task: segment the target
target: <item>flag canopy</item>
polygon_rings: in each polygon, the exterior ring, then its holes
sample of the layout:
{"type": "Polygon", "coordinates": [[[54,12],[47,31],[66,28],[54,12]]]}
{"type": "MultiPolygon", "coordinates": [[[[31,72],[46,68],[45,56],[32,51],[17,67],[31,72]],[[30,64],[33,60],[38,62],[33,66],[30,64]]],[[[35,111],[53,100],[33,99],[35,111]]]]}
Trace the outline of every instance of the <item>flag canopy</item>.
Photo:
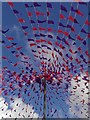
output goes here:
{"type": "MultiPolygon", "coordinates": [[[[88,111],[87,107],[89,103],[87,99],[88,99],[87,95],[89,94],[88,89],[89,77],[88,68],[90,55],[88,49],[89,44],[88,39],[90,38],[90,34],[87,28],[90,26],[90,22],[88,19],[89,14],[88,7],[88,3],[82,4],[84,3],[47,3],[35,2],[21,3],[10,2],[6,3],[3,3],[3,25],[0,31],[2,34],[2,40],[0,40],[0,44],[2,45],[2,54],[1,58],[2,62],[2,67],[0,76],[1,80],[0,87],[0,95],[4,98],[0,101],[4,101],[0,108],[1,116],[2,117],[6,116],[11,117],[17,112],[17,109],[10,105],[15,102],[16,98],[20,99],[26,104],[22,109],[24,112],[24,108],[26,112],[18,113],[17,117],[30,117],[36,113],[42,118],[43,116],[43,102],[44,86],[43,79],[47,80],[46,81],[46,118],[67,118],[72,117],[76,118],[80,116],[81,117],[88,117],[88,111]],[[33,106],[30,114],[29,105],[33,106]],[[73,110],[73,107],[78,110],[73,110]],[[6,105],[7,107],[7,112],[6,109],[6,105]],[[7,20],[5,19],[7,16],[7,20]]],[[[17,101],[15,105],[19,107],[22,105],[17,101]]]]}

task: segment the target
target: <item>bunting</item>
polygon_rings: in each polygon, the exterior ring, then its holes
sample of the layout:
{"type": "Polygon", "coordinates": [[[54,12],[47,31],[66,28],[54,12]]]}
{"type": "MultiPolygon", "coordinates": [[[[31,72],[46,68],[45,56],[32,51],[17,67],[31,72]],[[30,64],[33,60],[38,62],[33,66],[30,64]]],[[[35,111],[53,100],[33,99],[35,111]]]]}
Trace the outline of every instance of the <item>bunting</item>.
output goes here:
{"type": "Polygon", "coordinates": [[[84,2],[71,3],[57,2],[59,3],[45,2],[46,3],[40,2],[26,2],[22,3],[8,2],[7,3],[3,3],[3,7],[4,11],[3,12],[4,16],[6,16],[7,20],[3,19],[3,25],[0,29],[1,34],[2,32],[2,40],[1,38],[0,43],[2,46],[2,55],[0,55],[0,59],[2,60],[2,67],[0,70],[0,96],[1,94],[0,101],[0,118],[13,118],[15,114],[17,119],[19,117],[28,118],[44,118],[44,106],[46,105],[46,112],[45,114],[46,118],[71,118],[73,115],[73,118],[88,118],[88,109],[87,109],[89,105],[88,101],[89,89],[88,85],[89,83],[89,74],[88,67],[90,63],[90,56],[88,48],[89,45],[88,38],[90,38],[90,32],[87,30],[90,25],[90,21],[88,20],[88,16],[90,12],[88,9],[88,3],[84,2]],[[45,102],[45,92],[46,94],[46,104],[45,102]],[[35,117],[36,113],[39,114],[35,117]],[[46,83],[46,88],[44,87],[46,83]],[[18,101],[21,100],[21,102],[18,101]]]}

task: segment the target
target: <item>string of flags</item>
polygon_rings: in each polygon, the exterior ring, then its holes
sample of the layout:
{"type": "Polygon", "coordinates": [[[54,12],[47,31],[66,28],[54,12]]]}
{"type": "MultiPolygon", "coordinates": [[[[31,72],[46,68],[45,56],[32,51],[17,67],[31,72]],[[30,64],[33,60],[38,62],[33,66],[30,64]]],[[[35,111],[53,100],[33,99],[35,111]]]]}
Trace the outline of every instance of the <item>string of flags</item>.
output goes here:
{"type": "MultiPolygon", "coordinates": [[[[0,94],[5,100],[4,105],[9,107],[7,108],[11,110],[11,112],[7,113],[4,107],[0,105],[0,113],[5,111],[5,115],[1,114],[2,118],[6,115],[7,116],[12,117],[12,111],[17,112],[17,109],[10,106],[10,103],[14,103],[16,96],[19,100],[21,98],[23,103],[27,104],[25,108],[23,106],[22,111],[26,109],[26,112],[18,113],[17,117],[31,117],[34,112],[38,113],[42,117],[44,116],[43,111],[44,101],[43,97],[44,93],[44,88],[43,77],[46,81],[46,105],[47,109],[46,116],[48,118],[60,117],[59,109],[61,110],[64,118],[69,118],[71,113],[74,118],[78,118],[76,111],[72,110],[73,106],[78,107],[77,111],[79,112],[80,116],[88,117],[88,110],[84,108],[89,104],[87,97],[89,92],[85,92],[89,89],[87,85],[89,82],[89,76],[88,67],[90,64],[90,59],[89,61],[90,55],[88,49],[89,44],[88,40],[90,37],[90,33],[87,28],[90,26],[90,22],[87,16],[90,16],[90,12],[88,9],[88,3],[84,2],[72,3],[72,6],[70,3],[64,4],[66,3],[56,3],[48,2],[44,3],[38,2],[23,3],[7,2],[7,6],[5,4],[2,6],[6,7],[4,14],[10,13],[10,17],[7,18],[10,20],[12,15],[14,20],[15,19],[17,24],[20,28],[20,34],[23,34],[24,38],[20,38],[20,41],[17,40],[15,35],[11,33],[11,29],[9,26],[7,20],[0,31],[2,34],[2,40],[0,40],[0,43],[2,46],[2,55],[0,58],[2,61],[2,68],[0,71],[0,78],[2,82],[0,84],[0,94]],[[79,94],[86,97],[81,97],[75,94],[80,87],[82,82],[84,84],[79,94]],[[29,104],[33,106],[31,113],[29,110],[29,104]],[[81,106],[77,105],[79,101],[81,106]],[[71,110],[69,114],[67,109],[71,110]],[[6,11],[8,7],[10,11],[6,11]],[[75,97],[77,97],[77,102],[75,98],[75,97]],[[23,7],[18,7],[20,5],[23,7]],[[7,28],[4,27],[8,26],[7,28]],[[8,53],[3,52],[4,51],[8,53]],[[81,109],[78,108],[81,107],[81,109]]],[[[22,105],[17,102],[16,106],[20,107],[22,105]]],[[[13,23],[11,21],[11,26],[13,23]]]]}

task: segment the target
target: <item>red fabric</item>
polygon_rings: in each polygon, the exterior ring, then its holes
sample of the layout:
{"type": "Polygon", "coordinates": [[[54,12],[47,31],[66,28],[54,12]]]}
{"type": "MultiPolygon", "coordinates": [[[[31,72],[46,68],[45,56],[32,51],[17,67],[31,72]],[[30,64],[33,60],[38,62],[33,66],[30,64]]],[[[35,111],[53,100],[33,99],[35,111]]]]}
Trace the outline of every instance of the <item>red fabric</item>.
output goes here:
{"type": "Polygon", "coordinates": [[[15,39],[11,37],[7,37],[7,39],[11,41],[12,40],[13,40],[15,39]]]}
{"type": "Polygon", "coordinates": [[[90,25],[90,23],[87,19],[85,22],[85,24],[90,25]]]}
{"type": "Polygon", "coordinates": [[[33,43],[29,45],[31,46],[29,47],[36,46],[36,43],[33,43]]]}
{"type": "Polygon", "coordinates": [[[28,16],[30,16],[31,18],[32,14],[31,12],[30,12],[28,12],[28,16]]]}
{"type": "Polygon", "coordinates": [[[21,23],[24,23],[25,22],[24,19],[20,18],[17,20],[21,23]]]}
{"type": "Polygon", "coordinates": [[[70,15],[68,19],[74,22],[74,18],[71,16],[70,15]]]}
{"type": "Polygon", "coordinates": [[[65,18],[62,13],[61,15],[60,13],[60,18],[63,19],[65,18]]]}
{"type": "Polygon", "coordinates": [[[8,3],[11,7],[15,7],[14,6],[13,2],[8,2],[8,3]]]}
{"type": "Polygon", "coordinates": [[[84,16],[82,12],[79,10],[77,10],[77,14],[83,16],[84,16]]]}
{"type": "Polygon", "coordinates": [[[52,45],[52,42],[48,41],[48,44],[51,45],[52,45]]]}

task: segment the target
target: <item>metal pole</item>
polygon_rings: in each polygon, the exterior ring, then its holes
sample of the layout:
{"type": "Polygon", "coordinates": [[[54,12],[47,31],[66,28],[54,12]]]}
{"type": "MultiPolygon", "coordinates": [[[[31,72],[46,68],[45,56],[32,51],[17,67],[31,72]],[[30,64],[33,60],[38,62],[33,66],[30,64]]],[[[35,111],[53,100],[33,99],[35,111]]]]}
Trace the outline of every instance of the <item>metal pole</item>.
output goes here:
{"type": "Polygon", "coordinates": [[[46,120],[46,79],[44,77],[43,81],[44,93],[44,106],[43,113],[44,115],[43,120],[46,120]]]}

